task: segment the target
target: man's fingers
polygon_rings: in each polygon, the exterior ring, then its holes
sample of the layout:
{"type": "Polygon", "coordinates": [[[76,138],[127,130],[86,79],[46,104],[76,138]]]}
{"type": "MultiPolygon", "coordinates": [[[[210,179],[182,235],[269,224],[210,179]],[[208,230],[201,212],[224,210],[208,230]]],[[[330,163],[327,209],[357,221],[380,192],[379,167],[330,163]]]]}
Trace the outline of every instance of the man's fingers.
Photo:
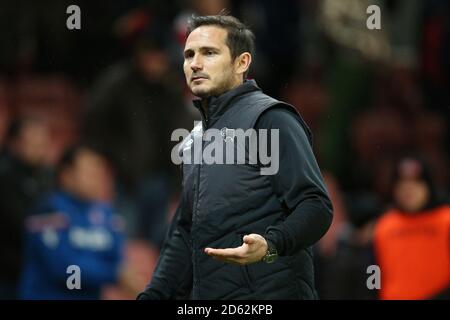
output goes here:
{"type": "Polygon", "coordinates": [[[221,249],[205,248],[205,253],[211,256],[225,258],[232,258],[237,259],[241,257],[241,250],[238,249],[240,248],[231,248],[221,249]]]}
{"type": "Polygon", "coordinates": [[[237,250],[238,248],[217,249],[209,248],[205,248],[205,253],[206,253],[215,259],[226,263],[241,265],[243,264],[241,255],[237,250]]]}

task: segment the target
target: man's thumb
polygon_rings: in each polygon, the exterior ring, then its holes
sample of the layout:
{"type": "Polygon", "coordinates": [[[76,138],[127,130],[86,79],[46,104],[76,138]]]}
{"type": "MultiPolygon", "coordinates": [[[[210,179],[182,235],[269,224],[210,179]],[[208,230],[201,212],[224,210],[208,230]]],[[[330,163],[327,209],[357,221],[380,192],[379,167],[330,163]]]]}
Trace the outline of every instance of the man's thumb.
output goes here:
{"type": "Polygon", "coordinates": [[[244,243],[248,244],[250,245],[255,243],[255,239],[249,235],[245,235],[243,238],[244,243]]]}

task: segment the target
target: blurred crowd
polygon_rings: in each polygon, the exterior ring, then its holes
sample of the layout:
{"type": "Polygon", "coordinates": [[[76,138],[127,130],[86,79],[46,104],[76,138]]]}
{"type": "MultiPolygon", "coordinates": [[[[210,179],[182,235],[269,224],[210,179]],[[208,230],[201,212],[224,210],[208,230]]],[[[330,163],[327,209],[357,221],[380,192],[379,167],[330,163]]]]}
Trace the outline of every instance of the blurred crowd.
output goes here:
{"type": "Polygon", "coordinates": [[[199,116],[191,105],[192,96],[185,85],[182,69],[186,25],[189,16],[215,14],[226,8],[255,31],[257,51],[249,74],[267,94],[293,104],[314,132],[314,149],[334,205],[334,219],[331,229],[315,247],[316,283],[321,299],[413,299],[450,298],[450,207],[448,203],[450,134],[448,126],[450,114],[450,5],[446,0],[423,1],[419,0],[297,0],[181,0],[173,1],[139,0],[93,1],[44,0],[38,1],[0,1],[0,215],[0,299],[53,299],[134,299],[150,279],[180,192],[180,169],[171,162],[171,149],[176,145],[169,137],[175,128],[191,129],[199,116]],[[67,289],[68,265],[80,265],[82,290],[78,293],[67,289]],[[366,9],[372,3],[381,7],[381,30],[368,30],[366,9]],[[81,8],[81,30],[68,30],[66,8],[73,3],[81,8]],[[381,290],[367,289],[367,267],[375,264],[381,268],[381,290]]]}

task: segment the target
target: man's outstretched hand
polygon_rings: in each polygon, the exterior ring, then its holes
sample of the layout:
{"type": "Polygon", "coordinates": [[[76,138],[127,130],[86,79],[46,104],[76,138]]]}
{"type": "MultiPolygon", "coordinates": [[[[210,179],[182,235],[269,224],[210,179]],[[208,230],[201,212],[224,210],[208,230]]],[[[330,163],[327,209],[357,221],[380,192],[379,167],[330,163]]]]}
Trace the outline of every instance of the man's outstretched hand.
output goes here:
{"type": "Polygon", "coordinates": [[[241,246],[234,248],[219,249],[209,248],[205,248],[205,253],[212,257],[224,262],[229,263],[243,265],[259,262],[265,255],[267,251],[268,246],[266,241],[261,235],[257,234],[251,234],[243,236],[243,243],[241,246]]]}

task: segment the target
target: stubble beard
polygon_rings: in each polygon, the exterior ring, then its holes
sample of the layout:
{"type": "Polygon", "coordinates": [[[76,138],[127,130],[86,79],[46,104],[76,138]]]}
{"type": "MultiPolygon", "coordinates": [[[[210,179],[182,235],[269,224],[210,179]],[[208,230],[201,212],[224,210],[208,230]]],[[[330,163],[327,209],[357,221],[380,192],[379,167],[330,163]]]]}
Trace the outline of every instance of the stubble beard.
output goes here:
{"type": "Polygon", "coordinates": [[[191,92],[196,96],[203,99],[213,96],[218,96],[232,89],[234,86],[233,76],[230,73],[223,82],[222,82],[216,87],[211,88],[206,90],[202,90],[195,92],[195,89],[191,88],[191,92]]]}

